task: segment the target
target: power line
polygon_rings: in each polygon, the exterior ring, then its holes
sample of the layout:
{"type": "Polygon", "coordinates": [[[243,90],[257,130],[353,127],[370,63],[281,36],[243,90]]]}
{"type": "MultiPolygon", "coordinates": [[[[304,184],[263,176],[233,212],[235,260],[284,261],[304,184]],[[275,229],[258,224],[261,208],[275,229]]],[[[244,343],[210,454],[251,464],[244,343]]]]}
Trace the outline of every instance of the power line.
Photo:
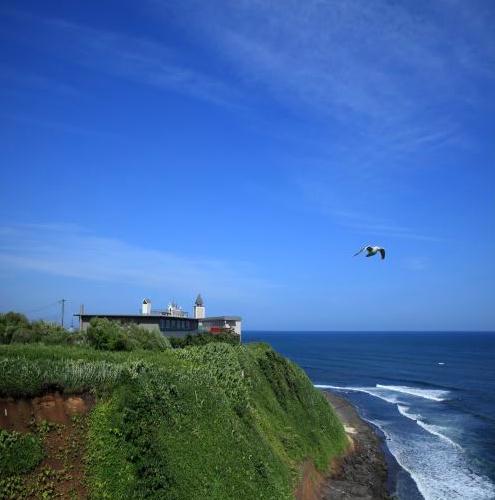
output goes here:
{"type": "Polygon", "coordinates": [[[64,326],[65,318],[65,304],[70,301],[64,298],[54,302],[38,307],[26,310],[24,310],[24,314],[29,314],[47,310],[48,309],[53,309],[57,306],[61,305],[61,309],[59,313],[57,313],[54,311],[49,314],[45,314],[43,315],[46,319],[48,316],[51,320],[58,316],[62,328],[64,326]]]}
{"type": "Polygon", "coordinates": [[[27,314],[31,313],[36,312],[57,306],[60,302],[61,301],[58,301],[42,306],[27,310],[23,311],[27,314]]]}

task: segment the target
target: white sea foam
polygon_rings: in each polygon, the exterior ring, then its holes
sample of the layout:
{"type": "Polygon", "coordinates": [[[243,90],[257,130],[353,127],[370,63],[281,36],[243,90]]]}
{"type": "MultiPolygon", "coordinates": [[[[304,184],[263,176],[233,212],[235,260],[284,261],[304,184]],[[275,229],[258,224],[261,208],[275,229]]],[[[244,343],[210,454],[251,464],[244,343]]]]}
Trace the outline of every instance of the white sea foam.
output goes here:
{"type": "Polygon", "coordinates": [[[355,388],[351,387],[338,386],[323,384],[315,384],[314,387],[316,388],[323,389],[327,389],[346,390],[352,390],[355,388]]]}
{"type": "Polygon", "coordinates": [[[422,419],[421,415],[417,414],[411,413],[409,407],[398,404],[397,407],[400,414],[414,421],[422,428],[426,431],[449,443],[450,445],[455,447],[461,450],[463,449],[461,446],[443,433],[447,430],[442,427],[432,424],[425,423],[422,419]]]}
{"type": "Polygon", "coordinates": [[[381,399],[389,403],[394,404],[398,402],[397,396],[390,394],[385,390],[381,390],[375,387],[366,387],[344,386],[340,386],[326,385],[320,384],[315,386],[316,388],[325,389],[332,389],[336,390],[347,391],[362,392],[381,399]]]}
{"type": "MultiPolygon", "coordinates": [[[[349,391],[362,392],[381,399],[392,404],[396,404],[400,414],[416,422],[422,428],[429,433],[438,437],[453,446],[461,450],[463,449],[460,445],[444,434],[445,431],[443,427],[427,423],[422,420],[422,415],[411,413],[409,407],[404,405],[400,404],[396,396],[390,395],[387,391],[402,393],[412,395],[410,391],[421,391],[423,390],[400,386],[383,386],[378,383],[376,388],[370,387],[337,386],[320,384],[322,385],[315,385],[316,388],[349,391]],[[398,388],[403,389],[398,391],[398,388]]],[[[419,396],[417,393],[413,395],[436,401],[442,401],[445,399],[440,399],[440,393],[448,395],[448,391],[437,391],[427,390],[428,394],[419,396]]]]}
{"type": "Polygon", "coordinates": [[[382,389],[397,392],[430,400],[435,401],[445,401],[450,391],[429,389],[417,388],[402,386],[376,384],[376,387],[382,389]]]}
{"type": "Polygon", "coordinates": [[[412,420],[416,421],[422,417],[418,414],[414,414],[410,412],[410,408],[406,406],[398,404],[397,407],[400,414],[412,420]]]}
{"type": "Polygon", "coordinates": [[[487,478],[472,471],[468,459],[462,448],[441,432],[443,428],[423,422],[421,415],[410,411],[410,407],[397,398],[413,396],[433,401],[444,401],[448,395],[448,391],[433,390],[396,386],[359,387],[326,385],[320,384],[317,388],[362,392],[396,404],[402,415],[415,421],[427,434],[418,429],[417,433],[404,434],[400,426],[385,421],[369,419],[369,421],[381,429],[385,435],[388,449],[402,468],[409,473],[425,500],[495,500],[495,485],[487,478]],[[431,435],[435,435],[438,439],[432,438],[431,435]]]}
{"type": "Polygon", "coordinates": [[[428,432],[434,435],[447,442],[458,449],[463,450],[463,449],[460,445],[444,434],[441,431],[445,432],[444,427],[438,426],[432,424],[428,424],[420,420],[417,420],[417,424],[428,432]]]}
{"type": "Polygon", "coordinates": [[[400,386],[376,384],[375,387],[334,386],[332,385],[315,385],[315,387],[325,389],[325,388],[338,390],[349,391],[363,392],[393,404],[397,403],[399,395],[412,396],[439,402],[447,400],[449,392],[444,390],[424,389],[405,386],[400,386]]]}
{"type": "Polygon", "coordinates": [[[369,420],[384,432],[388,448],[401,467],[408,472],[416,484],[420,492],[426,500],[493,500],[495,496],[495,485],[486,478],[477,474],[471,470],[465,454],[458,448],[454,447],[440,439],[436,440],[420,436],[402,435],[398,429],[392,425],[376,420],[369,420]]]}

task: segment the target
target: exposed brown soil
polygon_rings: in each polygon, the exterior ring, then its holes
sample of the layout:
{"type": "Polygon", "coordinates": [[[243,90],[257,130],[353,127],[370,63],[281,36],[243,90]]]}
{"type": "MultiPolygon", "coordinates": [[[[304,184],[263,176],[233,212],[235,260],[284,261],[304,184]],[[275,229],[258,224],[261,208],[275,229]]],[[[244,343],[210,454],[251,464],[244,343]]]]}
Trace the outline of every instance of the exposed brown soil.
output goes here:
{"type": "Polygon", "coordinates": [[[295,493],[296,500],[318,500],[320,496],[319,495],[322,485],[325,479],[324,475],[316,469],[312,461],[308,460],[302,464],[302,477],[295,493]]]}
{"type": "Polygon", "coordinates": [[[26,432],[30,431],[33,423],[39,423],[45,421],[54,423],[65,424],[70,422],[72,416],[87,413],[94,403],[93,399],[90,395],[70,396],[65,396],[57,392],[39,397],[28,399],[0,398],[0,428],[12,431],[26,432]]]}
{"type": "Polygon", "coordinates": [[[84,465],[83,461],[87,429],[87,414],[94,405],[94,400],[90,395],[78,396],[65,396],[54,392],[38,398],[15,400],[11,398],[0,398],[0,428],[22,432],[35,432],[42,436],[45,456],[42,462],[31,472],[24,476],[24,485],[18,498],[87,498],[84,476],[84,465]]]}
{"type": "Polygon", "coordinates": [[[386,462],[381,447],[380,439],[368,424],[361,419],[352,405],[343,398],[329,392],[325,392],[326,397],[339,417],[346,430],[349,441],[349,445],[346,455],[332,461],[329,467],[329,474],[325,475],[316,470],[312,461],[306,461],[302,466],[302,478],[295,493],[296,500],[389,500],[389,496],[386,489],[387,473],[386,462]]]}

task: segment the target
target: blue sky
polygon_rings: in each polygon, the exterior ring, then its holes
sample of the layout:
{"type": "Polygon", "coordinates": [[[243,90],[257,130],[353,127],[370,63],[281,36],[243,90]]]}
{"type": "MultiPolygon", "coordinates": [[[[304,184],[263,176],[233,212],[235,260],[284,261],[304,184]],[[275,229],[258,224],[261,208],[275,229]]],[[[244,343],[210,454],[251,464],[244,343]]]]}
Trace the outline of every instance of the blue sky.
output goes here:
{"type": "Polygon", "coordinates": [[[67,298],[69,312],[76,312],[80,303],[93,312],[135,312],[146,295],[157,309],[174,299],[189,310],[198,291],[204,296],[208,314],[241,314],[250,329],[355,330],[495,330],[495,170],[495,33],[495,4],[490,1],[271,1],[147,1],[139,2],[2,2],[0,9],[0,166],[0,310],[16,309],[38,318],[57,319],[57,299],[67,298]],[[383,245],[388,252],[386,261],[351,256],[366,243],[383,245]]]}

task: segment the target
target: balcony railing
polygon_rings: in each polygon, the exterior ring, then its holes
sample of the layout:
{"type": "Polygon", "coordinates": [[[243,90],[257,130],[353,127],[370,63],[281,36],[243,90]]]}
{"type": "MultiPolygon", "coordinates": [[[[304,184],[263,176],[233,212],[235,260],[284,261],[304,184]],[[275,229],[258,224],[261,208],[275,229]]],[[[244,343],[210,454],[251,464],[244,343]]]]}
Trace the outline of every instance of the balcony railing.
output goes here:
{"type": "Polygon", "coordinates": [[[167,317],[171,317],[188,318],[188,312],[184,311],[177,311],[171,312],[167,311],[155,310],[151,310],[151,314],[161,315],[167,317]]]}

